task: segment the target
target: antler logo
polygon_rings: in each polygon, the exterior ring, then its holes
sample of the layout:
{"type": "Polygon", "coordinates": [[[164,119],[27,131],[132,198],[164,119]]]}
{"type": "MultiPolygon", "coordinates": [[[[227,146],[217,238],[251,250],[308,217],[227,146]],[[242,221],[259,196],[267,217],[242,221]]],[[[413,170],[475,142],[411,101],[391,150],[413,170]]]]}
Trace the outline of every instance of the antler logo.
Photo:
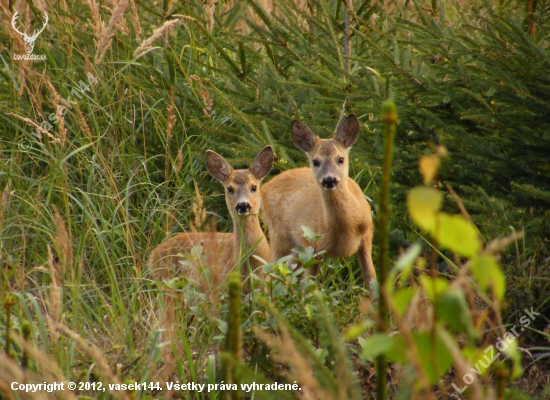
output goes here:
{"type": "Polygon", "coordinates": [[[19,13],[16,11],[12,19],[12,26],[16,32],[22,36],[26,46],[27,54],[31,54],[34,48],[35,42],[38,36],[45,28],[49,20],[48,15],[44,14],[45,21],[42,28],[39,31],[35,30],[31,37],[27,35],[27,31],[21,32],[16,26],[16,21],[19,17],[19,13]]]}

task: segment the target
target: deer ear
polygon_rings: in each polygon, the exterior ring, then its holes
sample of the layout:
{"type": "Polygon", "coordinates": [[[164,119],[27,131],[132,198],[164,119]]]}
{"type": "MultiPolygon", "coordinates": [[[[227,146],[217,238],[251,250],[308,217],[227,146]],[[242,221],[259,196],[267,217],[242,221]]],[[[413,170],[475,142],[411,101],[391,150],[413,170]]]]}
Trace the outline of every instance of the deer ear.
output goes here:
{"type": "Polygon", "coordinates": [[[309,153],[315,146],[319,139],[311,130],[310,128],[301,122],[294,119],[291,124],[291,133],[292,139],[295,145],[304,152],[309,153]]]}
{"type": "Polygon", "coordinates": [[[266,146],[263,150],[258,153],[249,168],[252,174],[259,180],[263,179],[271,170],[274,157],[273,150],[271,146],[266,146]]]}
{"type": "Polygon", "coordinates": [[[206,153],[206,159],[207,167],[211,175],[222,183],[225,182],[233,170],[230,164],[221,156],[214,151],[208,150],[206,153]]]}
{"type": "Polygon", "coordinates": [[[350,114],[337,128],[334,138],[341,144],[346,148],[350,147],[354,144],[358,137],[360,128],[357,118],[354,114],[350,114]]]}

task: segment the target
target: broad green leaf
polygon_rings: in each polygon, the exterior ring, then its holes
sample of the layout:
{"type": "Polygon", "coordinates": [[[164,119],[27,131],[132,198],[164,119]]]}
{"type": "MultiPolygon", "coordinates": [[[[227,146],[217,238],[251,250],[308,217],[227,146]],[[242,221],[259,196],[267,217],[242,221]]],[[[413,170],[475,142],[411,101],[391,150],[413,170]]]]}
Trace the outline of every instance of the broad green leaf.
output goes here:
{"type": "Polygon", "coordinates": [[[280,274],[281,273],[285,278],[291,271],[289,267],[288,264],[284,263],[278,263],[276,267],[280,274]]]}
{"type": "Polygon", "coordinates": [[[492,344],[490,344],[483,348],[467,347],[462,350],[462,353],[472,366],[470,370],[472,373],[472,375],[484,376],[490,369],[490,367],[496,359],[500,360],[503,358],[499,355],[500,351],[492,344]]]}
{"type": "Polygon", "coordinates": [[[417,355],[430,383],[434,383],[449,370],[453,362],[452,356],[450,352],[439,335],[432,335],[431,332],[424,332],[420,333],[413,333],[413,336],[417,351],[417,355]]]}
{"type": "Polygon", "coordinates": [[[431,277],[426,275],[422,275],[419,279],[423,289],[428,297],[432,302],[444,292],[448,289],[449,285],[448,281],[442,278],[436,277],[431,277]]]}
{"type": "Polygon", "coordinates": [[[472,323],[470,310],[463,292],[457,289],[448,289],[439,296],[435,302],[435,308],[437,319],[443,321],[452,329],[459,332],[463,332],[467,334],[471,337],[477,336],[472,323]]]}
{"type": "MultiPolygon", "coordinates": [[[[420,364],[430,383],[433,383],[447,372],[452,365],[453,360],[450,352],[439,335],[434,335],[430,332],[413,332],[412,337],[415,347],[415,356],[420,364]]],[[[388,360],[401,363],[403,365],[411,363],[408,358],[412,356],[408,345],[402,335],[392,337],[393,345],[387,352],[388,360]]]]}
{"type": "Polygon", "coordinates": [[[473,258],[471,264],[471,269],[475,278],[482,290],[487,291],[490,285],[492,285],[494,295],[499,299],[502,300],[506,289],[505,277],[500,267],[494,257],[488,254],[482,254],[473,258]]]}
{"type": "Polygon", "coordinates": [[[412,265],[420,254],[422,250],[422,247],[417,241],[407,248],[407,250],[402,255],[401,254],[395,264],[394,269],[396,271],[400,271],[412,265]]]}
{"type": "Polygon", "coordinates": [[[403,316],[405,312],[409,306],[411,301],[414,296],[418,291],[418,289],[408,288],[399,290],[392,296],[393,304],[396,310],[400,317],[403,316]]]}
{"type": "Polygon", "coordinates": [[[512,379],[515,379],[519,377],[523,374],[523,369],[521,363],[521,354],[518,349],[518,344],[517,339],[510,340],[508,339],[514,336],[512,332],[508,332],[504,335],[504,339],[509,346],[504,349],[504,353],[511,358],[513,362],[512,379]]]}
{"type": "Polygon", "coordinates": [[[384,334],[376,333],[364,340],[361,344],[363,349],[361,354],[362,358],[366,358],[375,357],[390,350],[392,347],[392,338],[391,338],[384,334]]]}
{"type": "Polygon", "coordinates": [[[317,241],[322,238],[323,235],[319,234],[317,234],[314,230],[307,226],[303,225],[301,227],[303,231],[303,235],[301,235],[309,241],[309,242],[313,242],[317,241]]]}
{"type": "Polygon", "coordinates": [[[407,195],[407,207],[413,221],[423,230],[429,233],[434,233],[436,226],[436,215],[442,203],[442,196],[440,192],[432,187],[414,187],[407,195]]]}
{"type": "Polygon", "coordinates": [[[356,339],[363,333],[368,329],[374,326],[375,325],[374,321],[368,319],[362,322],[363,323],[352,325],[349,329],[348,328],[344,334],[345,340],[348,340],[347,341],[356,339]]]}
{"type": "Polygon", "coordinates": [[[437,225],[435,237],[439,245],[465,257],[472,257],[480,250],[481,246],[477,230],[474,225],[467,221],[461,215],[451,215],[444,213],[439,213],[437,219],[437,225]]]}
{"type": "Polygon", "coordinates": [[[305,308],[307,317],[311,319],[312,317],[313,319],[313,314],[314,312],[312,304],[306,304],[305,308]]]}
{"type": "Polygon", "coordinates": [[[392,346],[386,353],[389,362],[397,362],[403,365],[408,364],[407,357],[408,346],[406,342],[401,333],[399,333],[391,338],[392,340],[392,346]]]}
{"type": "Polygon", "coordinates": [[[398,259],[390,273],[390,277],[387,281],[387,287],[391,293],[393,289],[393,284],[396,277],[399,273],[403,271],[400,278],[401,282],[408,278],[412,270],[412,266],[420,254],[422,250],[422,246],[418,243],[413,243],[398,259]]]}

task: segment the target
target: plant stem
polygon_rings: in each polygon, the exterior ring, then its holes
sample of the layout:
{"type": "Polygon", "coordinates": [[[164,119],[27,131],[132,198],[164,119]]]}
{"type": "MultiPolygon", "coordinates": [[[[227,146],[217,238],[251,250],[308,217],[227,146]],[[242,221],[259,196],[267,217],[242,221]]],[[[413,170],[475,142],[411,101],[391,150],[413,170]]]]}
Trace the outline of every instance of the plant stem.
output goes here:
{"type": "MultiPolygon", "coordinates": [[[[229,310],[227,331],[224,350],[228,354],[230,359],[224,362],[224,376],[226,384],[236,384],[240,389],[239,380],[235,373],[235,367],[240,363],[242,356],[242,334],[240,326],[241,292],[241,278],[238,273],[234,273],[229,276],[228,286],[229,302],[229,310]]],[[[237,400],[242,398],[242,394],[240,390],[235,391],[231,391],[231,400],[237,400]]]]}
{"type": "Polygon", "coordinates": [[[350,74],[351,40],[350,17],[350,13],[352,9],[352,0],[345,0],[345,30],[344,53],[345,58],[344,62],[345,68],[346,73],[350,74]]]}
{"type": "Polygon", "coordinates": [[[11,358],[10,355],[10,345],[11,339],[10,335],[11,327],[11,310],[13,306],[15,303],[13,298],[11,295],[7,295],[3,305],[6,310],[6,331],[5,352],[7,356],[7,357],[11,358]]]}
{"type": "Polygon", "coordinates": [[[438,0],[433,0],[431,1],[432,5],[432,12],[433,17],[437,17],[439,13],[439,7],[438,0]]]}
{"type": "Polygon", "coordinates": [[[527,31],[529,35],[534,36],[535,30],[535,21],[537,5],[537,0],[528,0],[527,3],[527,15],[526,19],[527,25],[527,31]]]}
{"type": "MultiPolygon", "coordinates": [[[[381,189],[379,229],[380,247],[378,264],[379,302],[379,331],[383,333],[387,332],[389,328],[389,315],[388,304],[383,294],[389,268],[389,225],[390,209],[389,202],[392,160],[393,160],[393,145],[396,127],[397,117],[394,100],[388,100],[382,106],[383,120],[386,126],[385,148],[383,162],[382,182],[381,189]]],[[[386,400],[386,377],[387,361],[385,355],[383,354],[377,357],[377,400],[386,400]]]]}

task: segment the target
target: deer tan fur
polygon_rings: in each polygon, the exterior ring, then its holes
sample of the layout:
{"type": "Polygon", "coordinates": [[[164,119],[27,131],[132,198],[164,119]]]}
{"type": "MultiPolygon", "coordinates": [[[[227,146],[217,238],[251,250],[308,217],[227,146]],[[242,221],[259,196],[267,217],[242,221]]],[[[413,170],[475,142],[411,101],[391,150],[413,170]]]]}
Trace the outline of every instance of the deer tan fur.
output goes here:
{"type": "Polygon", "coordinates": [[[376,278],[376,274],[372,260],[372,243],[374,227],[370,207],[360,188],[349,176],[348,150],[356,142],[359,132],[359,124],[355,115],[351,114],[338,126],[333,139],[320,139],[304,124],[298,121],[292,121],[291,128],[292,139],[296,146],[307,153],[311,168],[301,168],[285,171],[269,181],[262,188],[262,213],[268,227],[271,246],[274,260],[291,253],[293,247],[310,245],[302,235],[302,225],[310,227],[317,233],[324,235],[315,246],[318,251],[324,250],[327,257],[346,257],[358,253],[363,280],[367,283],[376,278]]]}
{"type": "Polygon", "coordinates": [[[225,198],[233,223],[233,233],[227,233],[181,233],[164,242],[154,249],[149,259],[149,265],[155,279],[164,279],[174,271],[196,281],[199,277],[198,264],[205,264],[214,269],[222,276],[226,275],[235,267],[239,260],[244,259],[241,272],[244,279],[250,271],[254,271],[261,266],[260,262],[251,255],[256,255],[267,261],[271,261],[271,250],[260,225],[258,215],[261,205],[260,182],[271,171],[273,159],[273,152],[271,147],[267,145],[256,157],[248,169],[234,170],[231,166],[223,157],[212,151],[207,151],[206,156],[208,169],[212,176],[221,182],[225,190],[225,198]],[[202,246],[206,260],[194,260],[190,253],[194,246],[202,246]],[[190,262],[180,262],[186,259],[190,262]]]}

